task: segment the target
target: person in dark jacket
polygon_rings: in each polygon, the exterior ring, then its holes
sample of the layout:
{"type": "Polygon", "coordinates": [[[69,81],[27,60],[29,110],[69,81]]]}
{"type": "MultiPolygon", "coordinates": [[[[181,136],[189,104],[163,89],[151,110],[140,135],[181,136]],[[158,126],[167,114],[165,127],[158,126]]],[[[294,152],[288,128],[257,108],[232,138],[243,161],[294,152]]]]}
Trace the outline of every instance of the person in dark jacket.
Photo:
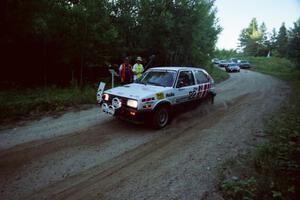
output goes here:
{"type": "Polygon", "coordinates": [[[132,83],[133,81],[133,74],[132,67],[129,63],[129,58],[127,57],[125,57],[122,64],[120,65],[119,70],[120,77],[121,79],[121,83],[122,85],[132,83]]]}

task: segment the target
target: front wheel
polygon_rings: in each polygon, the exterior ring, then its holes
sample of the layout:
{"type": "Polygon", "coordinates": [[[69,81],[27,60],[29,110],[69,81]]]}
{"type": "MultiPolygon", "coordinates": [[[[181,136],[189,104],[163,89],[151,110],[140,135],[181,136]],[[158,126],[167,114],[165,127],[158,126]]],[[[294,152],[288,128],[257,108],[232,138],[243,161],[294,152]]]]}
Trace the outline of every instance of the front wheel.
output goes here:
{"type": "Polygon", "coordinates": [[[154,111],[152,122],[154,128],[159,129],[160,129],[164,127],[168,124],[170,118],[169,109],[168,111],[167,107],[163,106],[158,108],[154,111]]]}

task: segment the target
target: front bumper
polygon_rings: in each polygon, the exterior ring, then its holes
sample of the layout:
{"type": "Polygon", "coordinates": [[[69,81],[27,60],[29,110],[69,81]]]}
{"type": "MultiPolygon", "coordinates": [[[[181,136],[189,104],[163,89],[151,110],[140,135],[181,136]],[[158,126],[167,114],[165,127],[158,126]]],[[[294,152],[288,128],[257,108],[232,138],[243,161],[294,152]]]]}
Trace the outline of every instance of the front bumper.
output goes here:
{"type": "Polygon", "coordinates": [[[106,102],[104,102],[101,108],[103,112],[111,116],[117,117],[121,119],[130,121],[139,122],[143,122],[147,120],[148,120],[152,113],[151,110],[139,110],[132,108],[124,106],[120,106],[122,107],[116,109],[116,108],[106,102]]]}

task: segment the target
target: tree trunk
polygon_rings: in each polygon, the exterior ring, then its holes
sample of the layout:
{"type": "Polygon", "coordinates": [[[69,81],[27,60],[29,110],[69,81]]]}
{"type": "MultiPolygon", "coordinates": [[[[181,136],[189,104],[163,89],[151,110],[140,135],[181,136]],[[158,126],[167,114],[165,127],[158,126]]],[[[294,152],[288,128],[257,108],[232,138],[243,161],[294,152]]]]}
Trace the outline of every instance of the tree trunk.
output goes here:
{"type": "Polygon", "coordinates": [[[42,60],[43,64],[43,75],[44,87],[47,87],[48,83],[47,70],[47,44],[46,39],[44,36],[43,43],[43,62],[42,60]]]}

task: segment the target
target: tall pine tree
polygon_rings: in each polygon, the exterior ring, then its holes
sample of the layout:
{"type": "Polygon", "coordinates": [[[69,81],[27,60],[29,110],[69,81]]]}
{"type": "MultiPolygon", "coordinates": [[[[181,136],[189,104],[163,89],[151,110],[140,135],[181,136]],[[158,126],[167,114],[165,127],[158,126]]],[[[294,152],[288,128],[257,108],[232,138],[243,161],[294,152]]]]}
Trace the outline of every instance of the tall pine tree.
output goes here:
{"type": "Polygon", "coordinates": [[[288,39],[287,30],[284,23],[283,22],[280,28],[278,33],[277,40],[276,44],[278,53],[280,57],[286,57],[287,55],[287,51],[288,39]]]}

